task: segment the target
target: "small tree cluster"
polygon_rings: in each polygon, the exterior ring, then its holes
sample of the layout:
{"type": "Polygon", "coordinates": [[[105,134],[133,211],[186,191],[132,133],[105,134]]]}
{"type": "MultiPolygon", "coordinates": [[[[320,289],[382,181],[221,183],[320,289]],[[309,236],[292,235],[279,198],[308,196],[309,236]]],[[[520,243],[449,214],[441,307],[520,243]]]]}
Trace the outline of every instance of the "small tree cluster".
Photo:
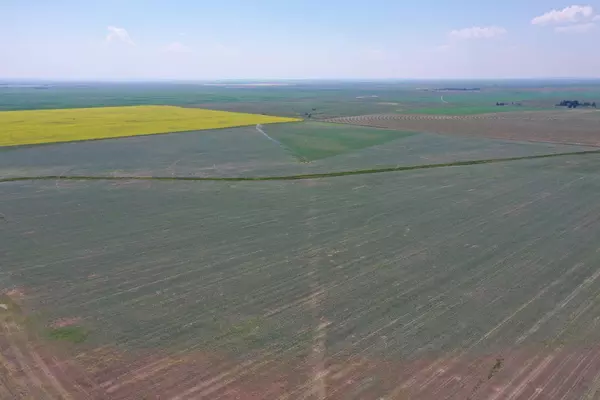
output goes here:
{"type": "Polygon", "coordinates": [[[585,102],[581,103],[577,100],[564,100],[557,104],[557,106],[567,107],[569,108],[586,107],[591,107],[596,108],[596,102],[585,102]]]}

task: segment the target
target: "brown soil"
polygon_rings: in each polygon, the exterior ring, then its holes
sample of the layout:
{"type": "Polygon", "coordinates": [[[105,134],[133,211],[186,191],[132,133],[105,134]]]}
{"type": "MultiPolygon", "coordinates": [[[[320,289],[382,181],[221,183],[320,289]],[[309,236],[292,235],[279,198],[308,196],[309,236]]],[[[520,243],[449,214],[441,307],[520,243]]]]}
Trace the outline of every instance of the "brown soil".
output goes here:
{"type": "MultiPolygon", "coordinates": [[[[71,361],[60,360],[37,339],[30,335],[25,328],[25,321],[20,313],[20,309],[14,298],[5,294],[0,296],[0,302],[8,307],[0,309],[0,399],[78,399],[101,398],[102,394],[98,387],[71,361]]],[[[14,295],[19,292],[9,291],[14,295]]]]}
{"type": "Polygon", "coordinates": [[[328,122],[340,123],[408,131],[427,132],[509,140],[600,146],[600,110],[560,110],[548,112],[511,112],[496,114],[489,114],[462,116],[404,114],[384,114],[336,118],[328,120],[328,122]]]}
{"type": "MultiPolygon", "coordinates": [[[[331,357],[319,339],[303,355],[287,357],[278,352],[261,352],[249,358],[237,359],[220,354],[193,349],[176,353],[158,350],[124,351],[111,346],[80,349],[61,347],[57,342],[50,342],[29,333],[16,297],[0,294],[0,302],[8,307],[0,309],[0,399],[108,399],[112,400],[163,399],[181,400],[198,399],[242,400],[273,399],[359,400],[392,399],[514,399],[600,399],[600,346],[576,347],[559,345],[519,346],[499,349],[488,353],[457,350],[451,353],[432,353],[409,359],[391,358],[387,359],[351,356],[331,357]]],[[[326,334],[326,320],[315,330],[315,340],[326,334]]],[[[56,321],[56,325],[73,324],[77,318],[56,321]]],[[[19,296],[22,290],[12,290],[11,294],[19,296]]]]}
{"type": "Polygon", "coordinates": [[[289,360],[282,359],[275,354],[261,354],[251,359],[239,360],[194,350],[177,355],[159,352],[127,353],[106,347],[88,350],[66,360],[60,360],[14,331],[15,327],[4,324],[0,338],[1,361],[0,398],[13,399],[171,399],[175,400],[194,399],[248,400],[253,399],[330,399],[335,400],[358,399],[364,400],[391,399],[595,399],[600,395],[600,348],[525,348],[500,351],[489,354],[452,354],[425,356],[411,360],[389,360],[364,358],[324,359],[322,377],[325,386],[316,392],[310,356],[289,360]]]}
{"type": "MultiPolygon", "coordinates": [[[[13,299],[20,299],[24,297],[25,296],[25,292],[23,288],[18,287],[14,287],[12,288],[7,290],[3,292],[0,292],[0,295],[4,294],[10,298],[13,299]]],[[[35,232],[31,231],[25,233],[29,234],[33,234],[35,232]]]]}

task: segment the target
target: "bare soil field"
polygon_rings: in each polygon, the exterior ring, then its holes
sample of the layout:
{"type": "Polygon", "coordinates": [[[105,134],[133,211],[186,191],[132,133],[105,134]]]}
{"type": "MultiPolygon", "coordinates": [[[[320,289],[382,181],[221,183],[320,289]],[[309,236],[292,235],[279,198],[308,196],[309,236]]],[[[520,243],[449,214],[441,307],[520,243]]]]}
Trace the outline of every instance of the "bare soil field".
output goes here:
{"type": "Polygon", "coordinates": [[[335,118],[327,122],[341,123],[409,131],[415,131],[510,140],[600,146],[600,111],[594,110],[560,110],[548,112],[543,111],[535,112],[509,112],[498,114],[460,115],[383,114],[362,116],[335,118]]]}

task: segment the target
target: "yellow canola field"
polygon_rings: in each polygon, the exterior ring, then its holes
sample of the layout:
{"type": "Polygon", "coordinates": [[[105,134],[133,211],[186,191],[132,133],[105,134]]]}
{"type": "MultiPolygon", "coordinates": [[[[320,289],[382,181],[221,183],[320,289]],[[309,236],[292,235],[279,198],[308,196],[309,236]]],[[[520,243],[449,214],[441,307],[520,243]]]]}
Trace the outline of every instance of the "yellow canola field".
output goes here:
{"type": "Polygon", "coordinates": [[[128,106],[122,107],[88,108],[70,109],[14,111],[0,111],[0,146],[10,146],[110,138],[165,133],[223,128],[274,123],[299,121],[299,119],[250,114],[168,106],[128,106]]]}

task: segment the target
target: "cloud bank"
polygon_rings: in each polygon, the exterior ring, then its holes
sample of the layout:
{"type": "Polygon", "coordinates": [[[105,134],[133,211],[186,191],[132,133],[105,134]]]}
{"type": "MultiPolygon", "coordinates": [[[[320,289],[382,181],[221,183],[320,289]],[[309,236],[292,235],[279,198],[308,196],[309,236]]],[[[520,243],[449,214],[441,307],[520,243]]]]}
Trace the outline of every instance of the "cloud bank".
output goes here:
{"type": "Polygon", "coordinates": [[[537,25],[560,24],[581,22],[593,16],[594,12],[591,6],[572,5],[560,10],[554,9],[532,19],[530,24],[537,25]]]}

